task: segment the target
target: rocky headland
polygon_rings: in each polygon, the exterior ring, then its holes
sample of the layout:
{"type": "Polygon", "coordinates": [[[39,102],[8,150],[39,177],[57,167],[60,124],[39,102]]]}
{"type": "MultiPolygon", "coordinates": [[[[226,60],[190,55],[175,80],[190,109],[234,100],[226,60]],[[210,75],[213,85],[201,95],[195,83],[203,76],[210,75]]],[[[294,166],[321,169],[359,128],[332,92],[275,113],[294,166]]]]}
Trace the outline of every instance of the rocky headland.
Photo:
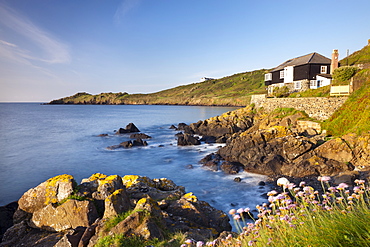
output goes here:
{"type": "Polygon", "coordinates": [[[367,177],[370,169],[369,161],[370,157],[370,134],[366,133],[359,136],[355,134],[347,134],[340,137],[330,137],[321,127],[319,123],[311,119],[303,112],[288,108],[278,109],[267,114],[262,108],[256,109],[251,106],[234,111],[228,112],[222,115],[188,125],[180,124],[178,129],[191,136],[200,136],[203,141],[207,142],[226,143],[224,147],[220,148],[217,152],[209,155],[200,161],[204,166],[212,170],[220,169],[233,174],[243,171],[270,176],[272,179],[283,176],[293,178],[307,178],[321,176],[332,176],[339,183],[344,181],[350,184],[355,179],[367,177]]]}

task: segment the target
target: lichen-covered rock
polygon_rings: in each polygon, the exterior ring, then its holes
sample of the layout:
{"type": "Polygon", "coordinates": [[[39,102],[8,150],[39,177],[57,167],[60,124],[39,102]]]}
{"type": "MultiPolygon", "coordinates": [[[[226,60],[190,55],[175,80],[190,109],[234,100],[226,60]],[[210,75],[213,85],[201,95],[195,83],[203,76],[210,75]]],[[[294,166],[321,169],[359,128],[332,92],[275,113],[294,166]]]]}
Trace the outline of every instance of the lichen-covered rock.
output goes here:
{"type": "Polygon", "coordinates": [[[98,214],[94,205],[91,201],[81,201],[70,199],[61,205],[56,207],[51,204],[49,204],[45,207],[33,213],[33,215],[30,223],[32,226],[50,231],[61,231],[75,228],[79,226],[88,227],[98,218],[98,214]]]}
{"type": "Polygon", "coordinates": [[[340,138],[336,138],[326,142],[317,148],[315,150],[318,155],[327,159],[331,159],[336,160],[340,162],[348,162],[352,160],[353,158],[352,151],[351,149],[345,141],[340,138]]]}
{"type": "Polygon", "coordinates": [[[29,213],[32,213],[44,207],[49,204],[59,202],[66,198],[72,194],[75,187],[76,183],[74,179],[71,175],[64,174],[51,178],[34,188],[32,188],[25,193],[23,195],[18,202],[20,209],[25,211],[29,213]]]}
{"type": "Polygon", "coordinates": [[[70,230],[53,246],[55,247],[77,247],[84,233],[87,228],[85,227],[77,227],[77,228],[70,230]]]}
{"type": "Polygon", "coordinates": [[[104,214],[103,218],[108,218],[116,216],[120,214],[129,210],[131,206],[130,205],[130,200],[127,194],[125,189],[124,188],[115,191],[104,200],[105,205],[104,209],[104,214]]]}
{"type": "Polygon", "coordinates": [[[104,200],[114,192],[117,190],[125,188],[122,182],[122,178],[118,175],[112,175],[108,176],[104,174],[96,173],[91,176],[87,179],[83,179],[81,182],[81,187],[80,192],[83,195],[87,196],[91,194],[94,199],[100,200],[104,200]]]}
{"type": "Polygon", "coordinates": [[[154,238],[163,239],[164,235],[165,223],[162,216],[161,211],[157,203],[153,199],[147,198],[143,198],[139,200],[132,214],[112,228],[110,232],[113,234],[122,234],[127,235],[134,234],[142,237],[146,239],[152,239],[154,238]]]}

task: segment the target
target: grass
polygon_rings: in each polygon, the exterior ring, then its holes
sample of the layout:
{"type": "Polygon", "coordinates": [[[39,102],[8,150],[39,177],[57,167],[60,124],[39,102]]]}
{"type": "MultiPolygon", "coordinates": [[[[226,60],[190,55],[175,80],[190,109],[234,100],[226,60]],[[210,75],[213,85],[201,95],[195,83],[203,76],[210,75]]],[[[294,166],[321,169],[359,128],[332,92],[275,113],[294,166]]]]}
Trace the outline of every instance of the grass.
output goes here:
{"type": "Polygon", "coordinates": [[[303,92],[299,92],[291,93],[288,97],[292,98],[305,97],[329,97],[330,95],[330,85],[328,86],[321,87],[317,89],[309,89],[303,92]]]}
{"type": "MultiPolygon", "coordinates": [[[[366,186],[364,180],[356,180],[357,186],[354,187],[352,191],[347,190],[348,185],[343,183],[336,187],[330,187],[329,181],[330,177],[319,177],[322,182],[323,188],[322,192],[315,191],[312,187],[302,184],[298,187],[288,182],[283,184],[284,192],[279,194],[275,191],[269,192],[269,204],[266,203],[261,206],[257,206],[258,214],[253,223],[246,223],[244,214],[248,213],[252,216],[249,209],[230,210],[235,222],[240,234],[236,237],[229,235],[227,239],[209,242],[204,246],[217,246],[221,247],[232,246],[274,246],[278,247],[295,246],[370,246],[370,220],[369,201],[370,197],[369,186],[366,186]]],[[[183,246],[203,246],[202,243],[194,243],[188,245],[184,244],[183,246]]]]}
{"type": "Polygon", "coordinates": [[[358,135],[370,131],[370,69],[363,69],[357,76],[362,77],[365,82],[363,86],[350,95],[347,101],[332,115],[330,119],[322,123],[322,128],[327,130],[330,135],[337,136],[341,136],[347,133],[355,133],[358,135]]]}

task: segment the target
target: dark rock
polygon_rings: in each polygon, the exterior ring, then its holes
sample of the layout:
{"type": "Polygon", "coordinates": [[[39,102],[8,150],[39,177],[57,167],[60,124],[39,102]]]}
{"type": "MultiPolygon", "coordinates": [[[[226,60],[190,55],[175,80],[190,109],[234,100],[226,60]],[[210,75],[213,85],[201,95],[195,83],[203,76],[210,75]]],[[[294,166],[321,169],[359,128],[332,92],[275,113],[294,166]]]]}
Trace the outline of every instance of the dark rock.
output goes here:
{"type": "Polygon", "coordinates": [[[193,169],[194,167],[194,166],[190,164],[185,166],[187,169],[193,169]]]}
{"type": "Polygon", "coordinates": [[[241,182],[243,180],[239,177],[235,177],[234,180],[236,182],[241,182]]]}
{"type": "Polygon", "coordinates": [[[185,132],[183,133],[190,134],[195,134],[195,133],[192,129],[191,127],[184,123],[179,123],[178,128],[177,126],[177,130],[181,130],[185,132]]]}
{"type": "Polygon", "coordinates": [[[121,143],[120,142],[119,147],[128,148],[132,147],[133,145],[134,144],[130,141],[126,141],[121,143]]]}
{"type": "Polygon", "coordinates": [[[218,161],[214,160],[210,160],[203,164],[203,168],[204,167],[210,170],[214,171],[218,171],[218,161]]]}
{"type": "Polygon", "coordinates": [[[244,166],[241,164],[237,162],[231,162],[225,161],[221,164],[220,169],[227,174],[235,174],[239,173],[239,171],[243,169],[244,166]]]}
{"type": "Polygon", "coordinates": [[[258,186],[265,186],[267,184],[263,181],[260,181],[258,184],[258,186]]]}
{"type": "Polygon", "coordinates": [[[132,142],[132,146],[147,146],[148,145],[146,141],[144,141],[141,139],[137,139],[132,142]]]}
{"type": "Polygon", "coordinates": [[[129,123],[126,127],[125,129],[121,128],[115,133],[117,134],[123,134],[136,132],[140,132],[140,131],[133,123],[129,123]]]}
{"type": "Polygon", "coordinates": [[[97,136],[102,137],[107,137],[109,135],[107,134],[100,134],[97,136]]]}
{"type": "Polygon", "coordinates": [[[3,236],[7,229],[13,226],[13,216],[18,207],[18,203],[17,202],[13,202],[11,203],[0,207],[0,220],[1,218],[0,225],[0,243],[3,236]]]}
{"type": "Polygon", "coordinates": [[[186,134],[180,135],[178,137],[177,144],[178,146],[195,145],[200,145],[200,140],[192,135],[188,134],[184,133],[186,134]]]}
{"type": "Polygon", "coordinates": [[[176,129],[174,130],[178,129],[173,125],[171,125],[169,129],[176,129]]]}
{"type": "Polygon", "coordinates": [[[130,137],[132,139],[148,139],[152,138],[152,137],[143,133],[139,133],[135,134],[131,134],[130,137]]]}
{"type": "Polygon", "coordinates": [[[19,246],[32,247],[36,246],[41,247],[52,247],[63,237],[64,233],[60,233],[50,232],[39,229],[29,227],[25,220],[17,224],[16,224],[10,228],[5,232],[4,236],[0,245],[2,247],[14,246],[17,247],[19,246]]]}
{"type": "Polygon", "coordinates": [[[82,227],[80,226],[76,228],[68,231],[55,245],[55,247],[66,247],[64,246],[78,247],[80,240],[84,233],[86,229],[86,227],[82,227]]]}

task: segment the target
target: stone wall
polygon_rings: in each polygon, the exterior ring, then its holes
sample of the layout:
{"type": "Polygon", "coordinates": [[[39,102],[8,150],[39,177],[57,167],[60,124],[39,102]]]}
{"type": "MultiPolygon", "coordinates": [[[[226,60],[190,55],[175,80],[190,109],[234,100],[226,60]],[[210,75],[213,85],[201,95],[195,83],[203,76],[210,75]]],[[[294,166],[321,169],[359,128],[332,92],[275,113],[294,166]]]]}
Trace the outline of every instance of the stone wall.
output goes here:
{"type": "Polygon", "coordinates": [[[329,118],[347,99],[347,97],[329,97],[331,98],[323,97],[297,98],[268,98],[264,95],[253,95],[251,100],[251,104],[255,104],[256,107],[263,107],[266,111],[270,112],[277,108],[293,108],[304,111],[311,117],[320,120],[324,120],[329,118]]]}

